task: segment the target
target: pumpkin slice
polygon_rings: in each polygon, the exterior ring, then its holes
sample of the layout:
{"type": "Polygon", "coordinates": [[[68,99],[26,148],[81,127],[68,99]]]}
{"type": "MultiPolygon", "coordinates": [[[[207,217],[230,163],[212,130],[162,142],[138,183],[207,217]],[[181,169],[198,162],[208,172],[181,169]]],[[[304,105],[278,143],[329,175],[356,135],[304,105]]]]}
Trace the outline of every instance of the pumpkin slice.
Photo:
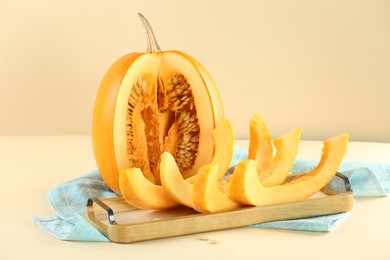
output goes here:
{"type": "Polygon", "coordinates": [[[160,173],[162,184],[164,190],[172,199],[181,204],[189,207],[193,207],[192,198],[193,184],[185,181],[177,165],[173,156],[168,152],[164,152],[161,157],[160,162],[160,173]]]}
{"type": "MultiPolygon", "coordinates": [[[[216,127],[212,133],[212,137],[214,144],[214,154],[212,159],[211,164],[219,164],[218,171],[219,180],[225,175],[230,165],[230,163],[233,157],[234,151],[234,134],[232,126],[230,120],[226,119],[222,123],[216,127]]],[[[186,181],[190,183],[194,183],[196,175],[186,179],[186,181]]]]}
{"type": "Polygon", "coordinates": [[[317,167],[304,176],[297,179],[294,182],[272,187],[264,187],[259,180],[256,170],[256,161],[252,160],[247,160],[239,163],[236,168],[230,180],[230,197],[239,203],[247,205],[263,206],[297,201],[306,199],[313,195],[326,185],[335,175],[342,161],[346,151],[348,142],[348,134],[343,134],[324,141],[321,159],[317,167]]]}
{"type": "Polygon", "coordinates": [[[129,168],[121,171],[119,177],[119,181],[120,189],[123,199],[128,203],[133,206],[137,208],[144,209],[162,209],[171,208],[180,204],[171,198],[165,191],[162,186],[158,186],[151,182],[147,179],[139,168],[129,168]]]}
{"type": "Polygon", "coordinates": [[[301,129],[298,129],[286,134],[285,134],[280,137],[275,139],[273,143],[276,149],[276,153],[270,165],[265,169],[257,173],[259,177],[262,185],[268,187],[282,184],[289,173],[294,164],[298,151],[300,141],[301,129]]]}
{"type": "MultiPolygon", "coordinates": [[[[189,207],[193,207],[192,198],[192,194],[193,184],[198,175],[196,175],[185,180],[176,164],[173,156],[166,152],[161,156],[160,163],[160,174],[162,185],[168,194],[175,200],[180,203],[189,207]]],[[[234,135],[230,120],[225,120],[215,128],[212,134],[214,145],[214,155],[211,164],[217,164],[221,166],[218,169],[218,179],[221,180],[228,168],[232,159],[234,150],[234,135]]]]}
{"type": "Polygon", "coordinates": [[[232,126],[230,120],[225,120],[213,130],[212,136],[214,143],[214,152],[211,164],[219,164],[218,171],[218,179],[221,180],[226,173],[229,167],[233,157],[234,151],[234,134],[232,126]]]}
{"type": "Polygon", "coordinates": [[[211,164],[201,167],[198,172],[196,179],[193,185],[193,191],[192,195],[193,207],[196,211],[203,213],[214,213],[228,211],[236,209],[240,207],[240,204],[230,199],[228,194],[224,193],[219,187],[219,183],[218,164],[211,164]]]}
{"type": "Polygon", "coordinates": [[[267,127],[264,121],[259,114],[255,114],[250,120],[250,140],[248,152],[248,159],[257,161],[257,171],[261,172],[269,167],[272,161],[274,155],[273,153],[273,149],[271,136],[267,127]]]}
{"type": "Polygon", "coordinates": [[[301,129],[298,129],[290,133],[282,135],[281,137],[276,138],[273,142],[265,122],[257,113],[250,119],[250,140],[248,152],[248,159],[257,161],[257,170],[260,180],[264,186],[272,186],[281,184],[287,176],[293,165],[298,151],[298,147],[300,140],[301,129]],[[273,147],[277,148],[274,156],[273,147]]]}

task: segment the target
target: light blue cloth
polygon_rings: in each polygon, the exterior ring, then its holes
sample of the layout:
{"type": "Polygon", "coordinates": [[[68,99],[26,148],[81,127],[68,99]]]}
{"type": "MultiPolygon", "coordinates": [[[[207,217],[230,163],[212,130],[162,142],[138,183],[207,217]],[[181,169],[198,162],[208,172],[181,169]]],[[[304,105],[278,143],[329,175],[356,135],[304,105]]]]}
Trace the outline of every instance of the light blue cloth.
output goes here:
{"type": "Polygon", "coordinates": [[[64,240],[89,241],[109,241],[106,237],[99,232],[86,221],[84,217],[84,209],[87,199],[92,197],[105,198],[114,197],[116,196],[104,182],[97,170],[95,170],[79,178],[59,185],[49,191],[48,196],[49,203],[56,213],[56,215],[48,218],[39,218],[33,217],[33,221],[49,234],[59,239],[64,240]]]}
{"type": "MultiPolygon", "coordinates": [[[[49,202],[57,215],[45,218],[32,217],[34,222],[50,235],[62,240],[87,241],[109,241],[105,236],[100,233],[87,222],[84,217],[84,207],[88,198],[94,197],[103,198],[115,197],[116,196],[106,185],[96,169],[82,177],[59,185],[50,190],[48,194],[48,198],[49,202]]],[[[369,162],[359,162],[345,161],[338,170],[349,178],[355,197],[368,196],[387,196],[390,192],[390,164],[385,164],[369,162]]],[[[270,228],[309,231],[332,231],[342,222],[349,213],[343,213],[331,215],[293,220],[269,222],[250,226],[256,228],[270,228]]],[[[307,172],[316,167],[318,161],[312,160],[305,160],[297,159],[291,173],[302,172],[307,172]]],[[[247,151],[236,146],[231,166],[247,158],[247,151]]],[[[338,178],[334,178],[328,185],[333,189],[340,192],[344,191],[344,184],[338,178]]]]}

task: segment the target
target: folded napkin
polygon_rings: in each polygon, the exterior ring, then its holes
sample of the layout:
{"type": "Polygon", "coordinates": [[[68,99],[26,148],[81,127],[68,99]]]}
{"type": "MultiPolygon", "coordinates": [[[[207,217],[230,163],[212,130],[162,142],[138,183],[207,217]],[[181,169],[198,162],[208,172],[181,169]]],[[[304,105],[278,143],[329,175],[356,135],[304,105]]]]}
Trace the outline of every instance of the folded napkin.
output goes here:
{"type": "MultiPolygon", "coordinates": [[[[50,235],[62,240],[87,241],[110,241],[89,224],[84,217],[84,209],[87,199],[93,197],[102,198],[108,198],[116,196],[104,182],[97,169],[79,178],[59,185],[48,192],[48,200],[56,215],[51,217],[41,218],[33,217],[34,222],[50,235]]],[[[344,161],[338,171],[349,178],[355,197],[368,196],[387,196],[390,192],[390,164],[386,164],[370,162],[366,162],[344,161]]],[[[350,213],[332,214],[331,215],[283,221],[277,221],[251,225],[254,228],[270,228],[309,231],[333,231],[337,226],[350,213]]],[[[316,167],[319,161],[314,160],[307,160],[297,159],[293,167],[291,173],[307,172],[316,167]]],[[[236,146],[231,166],[235,165],[240,161],[247,159],[247,151],[236,146]]],[[[344,183],[338,180],[340,178],[334,178],[328,185],[334,190],[340,192],[344,191],[344,183]]]]}

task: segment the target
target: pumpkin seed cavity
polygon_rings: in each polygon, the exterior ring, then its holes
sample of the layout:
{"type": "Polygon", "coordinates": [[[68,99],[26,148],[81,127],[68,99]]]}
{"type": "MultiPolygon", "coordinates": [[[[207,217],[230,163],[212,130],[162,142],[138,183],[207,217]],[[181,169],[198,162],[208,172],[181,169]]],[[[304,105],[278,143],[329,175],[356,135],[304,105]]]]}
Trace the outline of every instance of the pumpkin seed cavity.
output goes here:
{"type": "Polygon", "coordinates": [[[165,84],[161,77],[158,77],[157,81],[150,75],[145,75],[139,78],[134,84],[128,99],[128,108],[126,118],[127,149],[130,166],[140,168],[144,174],[146,178],[155,183],[160,185],[159,168],[159,162],[161,154],[166,151],[175,156],[178,167],[182,173],[191,169],[198,154],[199,136],[200,130],[190,84],[183,75],[175,74],[165,84]]]}

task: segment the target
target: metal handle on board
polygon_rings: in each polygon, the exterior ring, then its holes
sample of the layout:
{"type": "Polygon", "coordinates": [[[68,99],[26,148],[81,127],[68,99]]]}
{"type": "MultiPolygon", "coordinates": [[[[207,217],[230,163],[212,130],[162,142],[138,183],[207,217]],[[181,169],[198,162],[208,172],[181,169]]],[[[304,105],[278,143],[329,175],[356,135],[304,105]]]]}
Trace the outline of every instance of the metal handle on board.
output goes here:
{"type": "Polygon", "coordinates": [[[340,178],[344,181],[345,189],[347,192],[351,192],[353,191],[349,180],[347,176],[344,175],[339,172],[338,173],[337,171],[336,176],[340,178]]]}
{"type": "Polygon", "coordinates": [[[89,198],[87,201],[87,205],[88,207],[92,207],[93,203],[95,203],[105,210],[106,211],[108,216],[108,220],[110,224],[116,224],[115,217],[113,210],[107,205],[99,199],[95,197],[93,198],[89,198]]]}

